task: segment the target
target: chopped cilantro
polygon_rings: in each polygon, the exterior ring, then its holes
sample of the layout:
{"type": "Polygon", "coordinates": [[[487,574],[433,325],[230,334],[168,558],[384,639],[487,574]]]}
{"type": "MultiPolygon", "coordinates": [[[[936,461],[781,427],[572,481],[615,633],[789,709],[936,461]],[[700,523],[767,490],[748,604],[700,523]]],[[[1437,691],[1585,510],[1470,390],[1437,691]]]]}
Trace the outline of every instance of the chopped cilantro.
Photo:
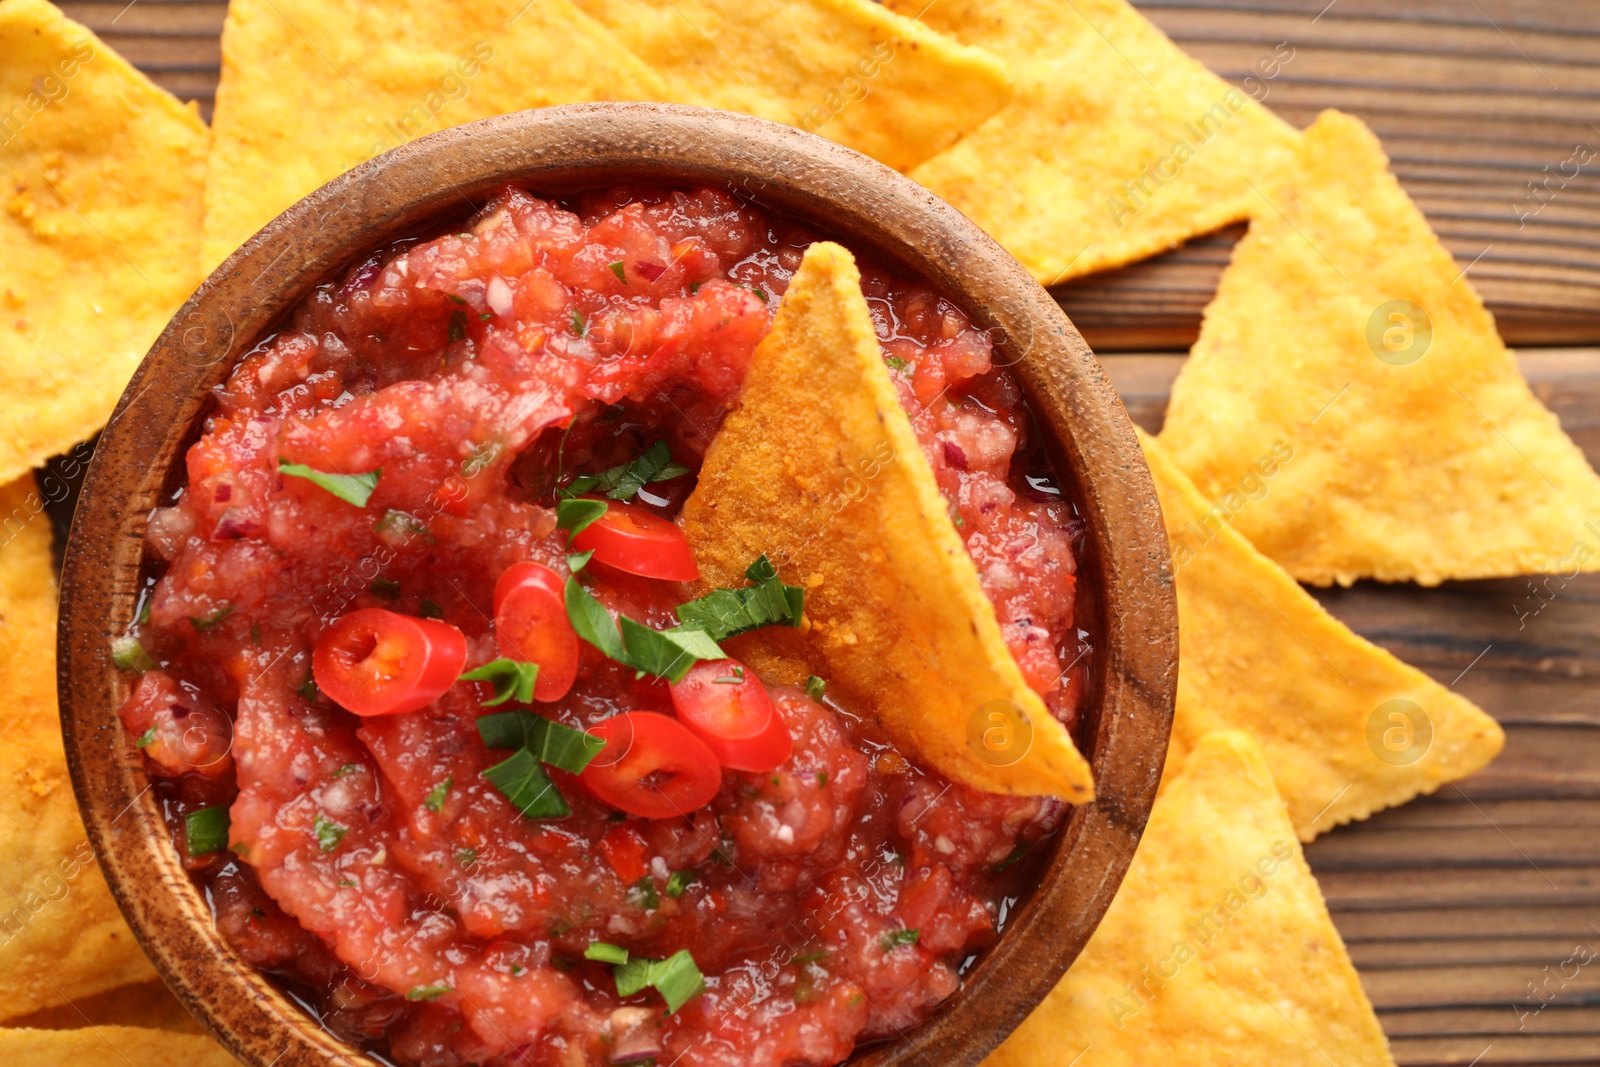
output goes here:
{"type": "Polygon", "coordinates": [[[507,760],[483,770],[482,776],[493,784],[526,819],[562,818],[570,813],[570,808],[535,756],[526,749],[518,749],[507,760]]]}
{"type": "Polygon", "coordinates": [[[443,608],[431,599],[423,598],[419,605],[419,614],[421,618],[443,619],[443,608]]]}
{"type": "Polygon", "coordinates": [[[279,458],[279,473],[289,476],[303,478],[324,489],[340,499],[359,507],[365,507],[379,480],[381,469],[353,475],[322,472],[302,464],[295,464],[279,458]]]}
{"type": "Polygon", "coordinates": [[[610,262],[609,266],[611,270],[621,283],[626,284],[626,278],[624,260],[610,262]]]}
{"type": "Polygon", "coordinates": [[[391,579],[379,578],[371,582],[368,588],[370,593],[383,599],[392,600],[397,598],[401,590],[400,582],[391,579]]]}
{"type": "Polygon", "coordinates": [[[735,666],[729,675],[716,678],[712,680],[712,684],[732,684],[736,685],[745,683],[746,677],[743,667],[735,666]]]}
{"type": "Polygon", "coordinates": [[[157,727],[153,725],[139,736],[134,743],[136,749],[145,749],[155,741],[157,734],[157,727]]]}
{"type": "Polygon", "coordinates": [[[668,896],[674,899],[681,898],[691,884],[698,880],[695,872],[691,870],[680,870],[672,873],[664,889],[668,896]]]}
{"type": "Polygon", "coordinates": [[[726,658],[726,654],[702,629],[683,626],[663,631],[654,630],[624,616],[620,617],[621,634],[604,606],[574,578],[568,578],[565,596],[568,618],[578,635],[610,658],[639,672],[677,681],[698,661],[726,658]]]}
{"type": "Polygon", "coordinates": [[[831,953],[825,949],[808,953],[798,954],[792,957],[790,961],[791,964],[801,964],[815,962],[828,958],[831,953]]]}
{"type": "Polygon", "coordinates": [[[518,710],[483,716],[475,721],[486,748],[494,749],[525,749],[541,762],[575,774],[583,771],[594,757],[605,747],[605,740],[582,730],[575,729],[531,712],[518,710]]]}
{"type": "Polygon", "coordinates": [[[825,788],[829,780],[828,772],[824,771],[819,771],[816,775],[816,781],[819,788],[825,788]]]}
{"type": "Polygon", "coordinates": [[[612,467],[593,475],[579,475],[561,493],[573,496],[588,492],[603,491],[613,500],[630,501],[644,485],[673,479],[689,473],[689,468],[672,461],[670,450],[664,441],[657,441],[632,462],[612,467]]]}
{"type": "Polygon", "coordinates": [[[658,910],[660,903],[660,899],[652,880],[647,874],[629,887],[629,899],[645,910],[650,911],[658,910]]]}
{"type": "Polygon", "coordinates": [[[464,310],[456,310],[451,313],[448,328],[448,334],[450,342],[459,342],[467,340],[467,316],[464,310]]]}
{"type": "Polygon", "coordinates": [[[330,853],[336,850],[339,846],[347,832],[347,828],[334,823],[325,816],[319,814],[314,822],[313,831],[320,849],[325,853],[330,853]]]}
{"type": "Polygon", "coordinates": [[[476,861],[478,857],[477,849],[467,847],[456,850],[455,859],[458,865],[464,868],[470,868],[476,861]]]}
{"type": "Polygon", "coordinates": [[[682,950],[664,960],[634,958],[614,968],[614,978],[618,995],[622,997],[632,996],[647,987],[654,987],[665,999],[669,1014],[677,1011],[686,1003],[704,990],[704,980],[689,950],[682,950]]]}
{"type": "Polygon", "coordinates": [[[1029,847],[1027,843],[1021,841],[1011,851],[994,869],[997,873],[1005,871],[1023,858],[1026,854],[1029,847]]]}
{"type": "Polygon", "coordinates": [[[146,597],[141,604],[139,610],[136,621],[140,625],[147,624],[150,620],[151,606],[153,598],[146,597]]]}
{"type": "Polygon", "coordinates": [[[894,356],[886,356],[884,360],[890,367],[896,371],[904,371],[909,365],[908,361],[902,358],[894,356]]]}
{"type": "Polygon", "coordinates": [[[353,888],[357,886],[357,883],[353,880],[346,878],[340,878],[337,883],[338,887],[349,888],[353,888]]]}
{"type": "Polygon", "coordinates": [[[442,984],[416,987],[407,992],[405,999],[412,1002],[433,1001],[447,993],[453,992],[453,987],[442,984]]]}
{"type": "Polygon", "coordinates": [[[405,537],[420,535],[432,539],[428,526],[419,519],[403,511],[388,509],[375,525],[374,530],[381,535],[399,534],[405,537]]]}
{"type": "Polygon", "coordinates": [[[155,669],[158,665],[146,651],[138,639],[129,635],[116,639],[112,644],[112,662],[118,669],[135,671],[142,673],[155,669]]]}
{"type": "Polygon", "coordinates": [[[594,554],[593,549],[582,553],[570,554],[566,557],[569,570],[572,574],[577,574],[586,566],[594,554]]]}
{"type": "Polygon", "coordinates": [[[587,332],[587,324],[585,318],[577,308],[573,308],[571,315],[571,332],[576,336],[581,338],[585,336],[587,332]]]}
{"type": "Polygon", "coordinates": [[[562,498],[557,504],[558,528],[567,531],[570,537],[574,537],[603,516],[610,506],[604,501],[578,498],[562,498]]]}
{"type": "Polygon", "coordinates": [[[334,771],[331,776],[334,779],[341,778],[349,774],[363,769],[363,764],[357,763],[348,763],[341,766],[334,771]]]}
{"type": "Polygon", "coordinates": [[[494,462],[498,457],[502,449],[501,443],[495,441],[488,441],[474,447],[471,452],[461,465],[462,474],[466,477],[473,477],[480,473],[494,462]]]}
{"type": "Polygon", "coordinates": [[[315,681],[314,675],[308,674],[302,683],[296,688],[296,692],[308,703],[318,703],[320,693],[315,681]]]}
{"type": "Polygon", "coordinates": [[[458,680],[490,682],[494,691],[494,698],[482,702],[485,707],[502,704],[514,699],[520,703],[531,703],[539,669],[537,664],[502,657],[473,670],[461,674],[458,680]]]}
{"type": "Polygon", "coordinates": [[[619,965],[626,964],[629,960],[629,953],[625,948],[613,944],[595,941],[589,944],[586,948],[584,954],[584,959],[619,965]]]}
{"type": "Polygon", "coordinates": [[[453,777],[447,777],[430,791],[424,801],[424,805],[430,812],[439,813],[442,809],[445,800],[453,787],[453,777]]]}
{"type": "Polygon", "coordinates": [[[885,952],[889,952],[898,947],[916,945],[920,935],[918,928],[902,928],[887,932],[880,938],[880,942],[885,952]]]}
{"type": "Polygon", "coordinates": [[[196,810],[185,815],[185,839],[187,855],[195,857],[221,851],[227,847],[230,825],[229,810],[225,805],[196,810]]]}
{"type": "Polygon", "coordinates": [[[824,697],[826,689],[826,681],[819,676],[811,675],[805,685],[805,691],[812,700],[820,702],[824,697]]]}
{"type": "Polygon", "coordinates": [[[233,613],[234,609],[231,604],[225,604],[206,615],[201,617],[190,616],[190,620],[195,629],[202,632],[212,629],[218,625],[233,613]]]}
{"type": "Polygon", "coordinates": [[[467,301],[458,294],[451,293],[447,293],[446,296],[449,301],[455,305],[463,307],[467,305],[467,301]]]}
{"type": "Polygon", "coordinates": [[[803,617],[804,592],[803,588],[784,585],[766,555],[761,555],[746,571],[746,576],[755,584],[742,588],[719,588],[677,607],[676,614],[685,627],[693,627],[704,631],[714,640],[718,641],[770,625],[799,626],[803,617]]]}

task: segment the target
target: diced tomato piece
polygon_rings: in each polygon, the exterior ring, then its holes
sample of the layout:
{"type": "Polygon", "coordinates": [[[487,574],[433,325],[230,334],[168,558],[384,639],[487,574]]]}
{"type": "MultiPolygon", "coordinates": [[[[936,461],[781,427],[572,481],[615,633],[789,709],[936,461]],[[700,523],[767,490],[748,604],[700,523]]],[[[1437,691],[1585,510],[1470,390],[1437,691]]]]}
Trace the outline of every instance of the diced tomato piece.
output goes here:
{"type": "Polygon", "coordinates": [[[647,843],[637,831],[627,827],[617,827],[607,833],[598,846],[602,854],[621,880],[630,885],[645,876],[647,843]]]}
{"type": "Polygon", "coordinates": [[[631,574],[672,581],[692,581],[700,576],[684,532],[675,523],[640,507],[609,500],[606,513],[570,540],[571,548],[577,552],[593,551],[595,561],[631,574]]]}
{"type": "Polygon", "coordinates": [[[622,811],[648,818],[673,818],[685,815],[711,802],[721,785],[721,770],[709,748],[682,725],[668,716],[647,712],[629,712],[604,720],[588,731],[607,742],[607,746],[583,772],[580,779],[600,800],[622,811]]]}
{"type": "Polygon", "coordinates": [[[724,767],[737,770],[759,772],[775,769],[788,760],[793,750],[792,736],[762,682],[753,672],[734,659],[698,662],[681,680],[671,685],[672,700],[679,720],[705,744],[724,767]]]}
{"type": "Polygon", "coordinates": [[[458,678],[466,659],[466,641],[461,631],[448,623],[373,608],[360,610],[343,617],[322,635],[313,654],[313,677],[319,689],[338,704],[357,715],[370,716],[405,713],[422,708],[442,696],[458,678]]]}
{"type": "Polygon", "coordinates": [[[540,667],[534,689],[534,700],[544,702],[556,701],[568,692],[576,679],[580,654],[579,640],[567,616],[562,580],[552,570],[536,563],[522,563],[507,569],[497,583],[494,598],[497,644],[502,655],[519,661],[535,663],[540,667]]]}

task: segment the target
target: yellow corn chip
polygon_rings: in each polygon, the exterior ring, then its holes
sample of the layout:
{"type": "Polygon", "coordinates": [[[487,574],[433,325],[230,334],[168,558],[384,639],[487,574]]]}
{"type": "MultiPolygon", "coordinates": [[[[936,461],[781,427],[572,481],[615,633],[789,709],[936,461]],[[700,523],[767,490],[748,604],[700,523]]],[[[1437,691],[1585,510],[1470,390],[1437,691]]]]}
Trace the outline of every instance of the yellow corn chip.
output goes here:
{"type": "Polygon", "coordinates": [[[238,1067],[238,1063],[218,1044],[209,1037],[125,1026],[94,1026],[72,1030],[0,1029],[0,1054],[9,1067],[58,1067],[69,1064],[73,1067],[171,1067],[176,1063],[188,1067],[238,1067]]]}
{"type": "Polygon", "coordinates": [[[287,207],[343,172],[418,136],[509,112],[551,105],[606,100],[653,100],[666,96],[662,80],[603,27],[565,0],[491,0],[463,5],[435,0],[237,0],[229,5],[223,36],[223,64],[214,122],[215,137],[206,192],[204,267],[209,271],[287,207]]]}
{"type": "MultiPolygon", "coordinates": [[[[1180,664],[1177,708],[1165,767],[1169,778],[1203,736],[1221,729],[1246,730],[1267,758],[1301,840],[1473,774],[1497,755],[1505,741],[1499,725],[1479,708],[1354,633],[1328,613],[1281,568],[1255,550],[1227,521],[1225,510],[1206,501],[1155,440],[1141,433],[1173,549],[1180,623],[1180,664]]],[[[1240,490],[1256,502],[1276,491],[1276,478],[1298,458],[1286,447],[1268,456],[1240,490]]]]}
{"type": "Polygon", "coordinates": [[[1002,637],[994,614],[887,373],[851,254],[826,241],[810,246],[748,371],[741,402],[713,441],[682,520],[706,586],[738,585],[749,562],[766,552],[785,577],[806,587],[806,632],[771,627],[738,640],[735,646],[769,680],[796,684],[812,672],[870,702],[894,737],[950,778],[993,793],[1055,795],[1077,802],[1092,798],[1091,772],[1066,731],[1027,686],[1002,637]],[[981,740],[988,729],[1013,730],[1000,745],[981,740]]]}
{"type": "Polygon", "coordinates": [[[1195,1067],[1393,1067],[1386,1040],[1301,852],[1265,761],[1245,735],[1229,731],[1204,738],[1154,807],[1128,874],[1084,952],[1041,1006],[984,1062],[989,1067],[1118,1067],[1170,1063],[1195,1067]]]}
{"type": "Polygon", "coordinates": [[[910,176],[965,213],[1046,284],[1129,263],[1248,216],[1252,187],[1291,161],[1298,133],[1187,55],[1123,0],[885,0],[890,9],[922,16],[922,21],[969,44],[992,50],[1011,64],[1017,86],[1016,101],[956,146],[912,171],[910,176]]]}
{"type": "Polygon", "coordinates": [[[1005,106],[1013,96],[1006,64],[988,51],[964,46],[867,0],[781,0],[760,5],[738,0],[577,0],[580,6],[612,29],[631,48],[663,74],[676,101],[751,114],[818,133],[871,156],[896,169],[906,170],[946,149],[1005,106]]]}
{"type": "Polygon", "coordinates": [[[7,1020],[7,1026],[17,1029],[75,1030],[88,1026],[133,1026],[195,1034],[204,1033],[203,1029],[159,980],[128,985],[101,993],[72,999],[71,1003],[59,1005],[7,1020]]]}
{"type": "Polygon", "coordinates": [[[2,0],[0,7],[0,294],[0,483],[9,482],[99,430],[148,347],[199,281],[196,267],[207,134],[197,115],[148,81],[90,33],[43,0],[2,0]]]}
{"type": "Polygon", "coordinates": [[[7,799],[0,807],[0,1018],[7,1018],[155,976],[112,901],[79,817],[62,749],[55,686],[56,597],[52,574],[50,523],[30,475],[0,489],[0,691],[6,698],[0,709],[0,790],[7,799]]]}
{"type": "Polygon", "coordinates": [[[1600,569],[1600,479],[1529,389],[1477,294],[1390,173],[1378,140],[1355,118],[1329,111],[1306,133],[1299,169],[1263,199],[1249,233],[1237,246],[1192,353],[1176,383],[1161,441],[1203,494],[1223,504],[1275,442],[1287,442],[1296,457],[1274,477],[1270,494],[1233,517],[1238,531],[1302,582],[1349,584],[1361,576],[1431,585],[1447,579],[1600,569]]]}

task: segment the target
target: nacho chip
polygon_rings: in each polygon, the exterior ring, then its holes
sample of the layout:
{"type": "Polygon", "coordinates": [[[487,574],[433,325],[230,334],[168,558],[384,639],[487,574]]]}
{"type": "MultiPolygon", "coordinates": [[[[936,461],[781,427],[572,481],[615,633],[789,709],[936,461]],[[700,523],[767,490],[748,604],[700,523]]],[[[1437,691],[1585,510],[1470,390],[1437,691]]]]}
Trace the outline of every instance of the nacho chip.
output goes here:
{"type": "Polygon", "coordinates": [[[885,0],[890,9],[916,15],[933,28],[996,53],[1011,63],[1018,89],[1014,103],[949,151],[915,169],[910,176],[965,213],[1046,284],[1133,262],[1248,216],[1256,185],[1291,161],[1298,133],[1251,98],[1230,86],[1182,51],[1123,0],[885,0]]]}
{"type": "Polygon", "coordinates": [[[197,114],[151,83],[90,33],[43,0],[4,0],[0,7],[0,197],[0,418],[0,484],[10,482],[99,430],[146,350],[199,281],[196,268],[207,133],[197,114]]]}
{"type": "Polygon", "coordinates": [[[30,475],[0,489],[0,691],[6,698],[1,708],[0,791],[7,798],[0,808],[0,1018],[8,1018],[155,976],[112,901],[84,832],[68,776],[60,733],[55,684],[56,592],[52,578],[50,521],[30,475]]]}
{"type": "MultiPolygon", "coordinates": [[[[1256,551],[1228,522],[1225,510],[1206,501],[1155,440],[1141,433],[1173,550],[1180,624],[1180,664],[1177,706],[1165,768],[1169,778],[1205,734],[1231,728],[1248,732],[1268,760],[1300,840],[1308,841],[1330,828],[1404,802],[1480,770],[1502,749],[1504,737],[1499,725],[1476,706],[1357,635],[1332,616],[1276,564],[1256,551]]],[[[1265,461],[1246,487],[1251,498],[1276,492],[1276,479],[1296,458],[1288,451],[1265,461]]]]}
{"type": "Polygon", "coordinates": [[[785,0],[761,5],[735,0],[578,0],[579,5],[606,25],[665,76],[674,101],[747,113],[806,129],[863,152],[896,169],[907,170],[951,146],[1005,106],[1013,96],[1007,65],[990,52],[965,46],[867,0],[785,0]]]}
{"type": "Polygon", "coordinates": [[[73,1030],[0,1029],[0,1055],[9,1067],[59,1067],[65,1063],[76,1067],[169,1067],[180,1063],[188,1067],[238,1067],[238,1063],[211,1037],[125,1026],[95,1026],[73,1030]]]}
{"type": "Polygon", "coordinates": [[[894,738],[951,778],[990,792],[1058,796],[1080,803],[1092,798],[1091,772],[1066,731],[1027,686],[1009,650],[883,362],[853,258],[839,245],[823,242],[810,246],[748,371],[741,400],[708,450],[696,489],[684,506],[683,523],[706,586],[740,585],[749,562],[765,552],[787,580],[806,587],[806,631],[768,627],[730,645],[769,681],[795,685],[812,673],[874,704],[894,738]],[[991,727],[1017,731],[991,750],[969,740],[991,727]]]}
{"type": "Polygon", "coordinates": [[[1294,836],[1265,760],[1244,734],[1229,732],[1206,736],[1156,803],[1130,868],[1110,908],[1078,960],[1038,1009],[984,1062],[989,1067],[1039,1067],[1046,1064],[1104,1067],[1180,1063],[1188,1067],[1377,1067],[1393,1063],[1380,1026],[1294,836]]]}
{"type": "Polygon", "coordinates": [[[204,263],[207,273],[291,204],[348,169],[422,135],[509,112],[552,105],[603,100],[664,99],[663,81],[604,28],[565,0],[493,0],[463,5],[430,0],[395,3],[385,0],[237,0],[229,5],[223,36],[223,64],[214,122],[215,138],[206,195],[204,263]]]}
{"type": "Polygon", "coordinates": [[[1249,234],[1237,245],[1190,358],[1175,384],[1161,441],[1206,497],[1223,503],[1275,442],[1287,442],[1296,457],[1274,477],[1269,495],[1234,516],[1237,530],[1301,581],[1324,585],[1367,577],[1432,585],[1447,579],[1600,569],[1600,479],[1526,384],[1476,292],[1389,171],[1379,142],[1358,120],[1330,110],[1307,133],[1298,171],[1261,201],[1249,234]]]}
{"type": "Polygon", "coordinates": [[[183,1007],[161,981],[151,981],[132,984],[97,994],[75,998],[70,1003],[59,1005],[7,1020],[8,1027],[15,1029],[75,1030],[88,1026],[132,1026],[195,1034],[204,1033],[202,1027],[183,1007]]]}

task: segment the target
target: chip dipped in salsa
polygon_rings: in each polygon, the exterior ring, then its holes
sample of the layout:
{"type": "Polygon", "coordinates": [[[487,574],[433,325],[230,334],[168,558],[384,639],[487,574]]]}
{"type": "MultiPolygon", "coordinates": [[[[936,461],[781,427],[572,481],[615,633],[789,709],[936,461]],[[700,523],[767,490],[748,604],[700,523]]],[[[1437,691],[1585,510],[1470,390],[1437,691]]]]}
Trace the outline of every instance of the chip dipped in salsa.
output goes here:
{"type": "MultiPolygon", "coordinates": [[[[945,778],[891,740],[864,696],[812,676],[804,685],[775,685],[724,647],[771,628],[806,628],[805,578],[758,554],[737,583],[707,590],[677,517],[814,232],[719,190],[628,186],[545,200],[513,186],[458,226],[383,248],[312,293],[233,368],[187,458],[185,482],[148,521],[150,572],[135,626],[115,647],[132,689],[120,714],[153,779],[174,839],[230,944],[349,1042],[402,1065],[829,1065],[918,1025],[955,991],[975,952],[994,941],[1066,807],[1057,799],[987,794],[945,778]]],[[[1079,524],[1058,486],[1015,377],[993,365],[991,339],[929,286],[862,261],[861,281],[888,371],[1025,682],[1069,728],[1082,695],[1089,643],[1073,616],[1079,524]]]]}

